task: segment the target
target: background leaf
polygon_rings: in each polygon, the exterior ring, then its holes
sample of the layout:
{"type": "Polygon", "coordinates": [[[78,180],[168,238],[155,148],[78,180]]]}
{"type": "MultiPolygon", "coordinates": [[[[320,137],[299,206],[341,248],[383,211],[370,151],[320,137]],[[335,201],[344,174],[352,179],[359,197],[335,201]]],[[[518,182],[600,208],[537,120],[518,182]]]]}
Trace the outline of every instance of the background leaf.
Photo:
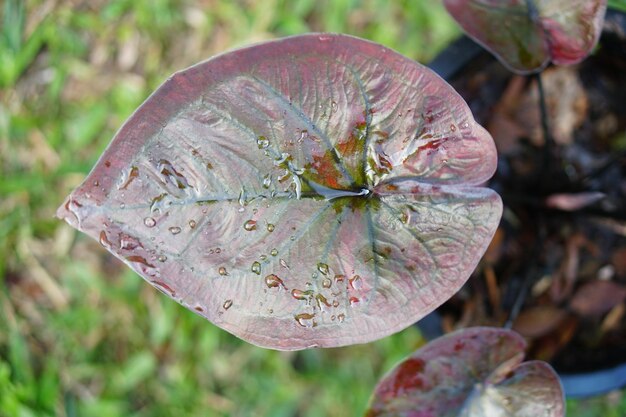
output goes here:
{"type": "Polygon", "coordinates": [[[477,327],[461,330],[436,339],[417,351],[394,368],[377,386],[373,395],[367,417],[409,417],[413,416],[428,417],[480,417],[484,416],[555,417],[564,415],[564,401],[562,389],[557,376],[548,364],[537,361],[522,363],[525,341],[514,332],[502,329],[477,327]]]}
{"type": "Polygon", "coordinates": [[[577,0],[573,1],[555,0],[507,0],[503,1],[485,0],[444,0],[445,7],[463,28],[467,34],[497,56],[499,60],[513,71],[523,74],[540,71],[551,61],[558,65],[571,65],[579,62],[589,54],[598,41],[607,5],[607,0],[577,0]]]}

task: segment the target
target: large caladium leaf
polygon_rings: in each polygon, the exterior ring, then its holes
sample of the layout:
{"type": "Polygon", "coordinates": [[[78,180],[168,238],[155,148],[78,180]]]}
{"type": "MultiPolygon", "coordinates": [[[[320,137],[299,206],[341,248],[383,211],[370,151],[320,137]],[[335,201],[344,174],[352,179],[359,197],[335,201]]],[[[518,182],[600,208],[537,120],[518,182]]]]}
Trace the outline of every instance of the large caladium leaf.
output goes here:
{"type": "Polygon", "coordinates": [[[501,62],[514,71],[523,74],[541,70],[551,61],[558,65],[570,65],[579,62],[588,55],[599,39],[607,4],[607,0],[444,0],[445,7],[464,29],[466,33],[497,56],[501,62]]]}
{"type": "Polygon", "coordinates": [[[176,74],[161,86],[123,126],[86,180],[68,198],[57,215],[96,239],[161,291],[239,337],[259,345],[281,349],[337,346],[373,340],[400,330],[427,314],[457,291],[475,267],[495,231],[501,212],[501,200],[493,191],[475,186],[487,180],[495,170],[496,152],[489,134],[474,121],[464,101],[439,77],[426,68],[382,46],[347,36],[314,34],[284,39],[230,52],[176,74]]]}
{"type": "Polygon", "coordinates": [[[522,362],[524,356],[525,344],[523,338],[513,331],[500,329],[479,327],[462,330],[437,339],[419,350],[398,365],[377,385],[366,417],[562,417],[564,413],[564,395],[558,376],[547,363],[539,361],[522,362]]]}

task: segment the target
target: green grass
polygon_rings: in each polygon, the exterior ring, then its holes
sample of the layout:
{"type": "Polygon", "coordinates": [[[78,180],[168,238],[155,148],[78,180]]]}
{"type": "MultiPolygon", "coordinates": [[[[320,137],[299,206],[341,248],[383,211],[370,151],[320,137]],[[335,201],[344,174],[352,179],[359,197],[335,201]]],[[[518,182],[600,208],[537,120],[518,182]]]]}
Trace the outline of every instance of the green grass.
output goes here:
{"type": "MultiPolygon", "coordinates": [[[[49,416],[360,416],[375,383],[394,363],[424,343],[414,328],[371,344],[335,349],[287,353],[264,350],[242,342],[164,297],[106,253],[102,247],[54,218],[54,211],[71,189],[80,183],[120,125],[147,96],[173,72],[228,49],[253,42],[310,31],[346,32],[379,42],[426,63],[459,32],[439,3],[418,1],[356,0],[173,1],[157,0],[67,1],[3,0],[0,31],[0,416],[49,416]]],[[[570,403],[573,416],[611,416],[626,410],[623,397],[614,395],[587,403],[570,403]]]]}
{"type": "Polygon", "coordinates": [[[626,0],[608,0],[608,6],[615,9],[621,10],[626,12],[626,0]]]}

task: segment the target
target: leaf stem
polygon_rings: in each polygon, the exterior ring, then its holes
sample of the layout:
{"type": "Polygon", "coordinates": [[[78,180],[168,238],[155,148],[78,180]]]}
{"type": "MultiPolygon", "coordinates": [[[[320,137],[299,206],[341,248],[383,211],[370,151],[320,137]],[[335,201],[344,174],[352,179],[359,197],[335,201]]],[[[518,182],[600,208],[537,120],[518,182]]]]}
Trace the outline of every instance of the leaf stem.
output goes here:
{"type": "Polygon", "coordinates": [[[549,156],[549,154],[554,145],[554,140],[550,132],[548,120],[549,117],[547,109],[545,93],[541,76],[541,72],[533,75],[537,83],[539,96],[539,100],[541,116],[541,124],[543,132],[546,150],[549,156]]]}
{"type": "Polygon", "coordinates": [[[521,286],[512,306],[508,317],[503,327],[507,329],[511,329],[515,320],[518,316],[525,302],[532,285],[535,282],[537,273],[537,260],[540,253],[540,249],[543,245],[546,233],[544,220],[541,215],[538,220],[539,224],[538,237],[530,255],[529,265],[524,276],[521,286]]]}
{"type": "Polygon", "coordinates": [[[534,0],[526,0],[526,4],[528,11],[528,16],[531,21],[535,23],[538,22],[539,18],[539,12],[534,0]]]}

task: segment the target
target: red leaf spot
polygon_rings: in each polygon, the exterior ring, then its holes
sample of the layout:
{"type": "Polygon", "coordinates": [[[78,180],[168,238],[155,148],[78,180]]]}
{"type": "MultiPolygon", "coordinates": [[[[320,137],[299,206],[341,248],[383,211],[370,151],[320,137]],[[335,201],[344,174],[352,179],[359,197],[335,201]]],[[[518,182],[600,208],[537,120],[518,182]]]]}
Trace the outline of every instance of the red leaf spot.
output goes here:
{"type": "Polygon", "coordinates": [[[396,396],[401,390],[416,389],[422,389],[424,384],[419,374],[423,372],[425,365],[424,361],[419,358],[411,358],[404,362],[399,368],[394,381],[393,391],[396,396]]]}
{"type": "Polygon", "coordinates": [[[337,168],[334,160],[330,152],[325,152],[322,156],[318,155],[313,155],[313,159],[314,161],[312,165],[316,170],[319,176],[316,180],[320,183],[331,188],[339,189],[340,185],[336,179],[341,178],[342,175],[337,168]]]}
{"type": "Polygon", "coordinates": [[[429,142],[417,148],[418,151],[427,151],[427,154],[430,155],[434,152],[438,150],[444,142],[445,142],[446,138],[441,138],[443,139],[437,139],[429,142]]]}
{"type": "Polygon", "coordinates": [[[336,147],[337,151],[340,155],[354,155],[358,153],[363,148],[359,144],[359,139],[361,139],[366,129],[366,123],[367,122],[363,121],[356,124],[351,134],[348,139],[342,142],[338,143],[336,147]]]}

